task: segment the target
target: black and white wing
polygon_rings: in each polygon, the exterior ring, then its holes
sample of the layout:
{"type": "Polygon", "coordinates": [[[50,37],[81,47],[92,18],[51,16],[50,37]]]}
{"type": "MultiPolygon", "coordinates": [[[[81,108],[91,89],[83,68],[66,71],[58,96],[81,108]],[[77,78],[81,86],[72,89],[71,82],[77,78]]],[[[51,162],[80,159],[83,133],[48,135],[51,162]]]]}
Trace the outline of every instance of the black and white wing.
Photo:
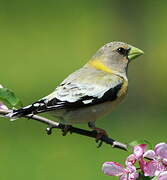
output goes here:
{"type": "Polygon", "coordinates": [[[116,99],[117,97],[117,95],[122,86],[123,83],[120,78],[114,85],[109,87],[97,85],[90,84],[72,83],[64,84],[60,86],[50,95],[45,100],[48,110],[51,109],[60,109],[67,108],[65,109],[72,108],[77,108],[84,107],[101,103],[108,101],[112,101],[116,99]]]}
{"type": "Polygon", "coordinates": [[[64,81],[56,88],[54,92],[38,101],[29,106],[27,106],[21,109],[14,111],[13,116],[24,116],[28,114],[34,114],[61,109],[70,109],[74,108],[74,109],[93,105],[101,103],[108,101],[114,101],[117,97],[118,93],[122,86],[124,81],[121,77],[114,75],[107,77],[106,78],[106,74],[103,78],[103,76],[97,79],[94,75],[95,78],[92,77],[92,79],[88,78],[84,80],[78,80],[80,79],[70,81],[71,78],[68,79],[68,78],[64,81]]]}

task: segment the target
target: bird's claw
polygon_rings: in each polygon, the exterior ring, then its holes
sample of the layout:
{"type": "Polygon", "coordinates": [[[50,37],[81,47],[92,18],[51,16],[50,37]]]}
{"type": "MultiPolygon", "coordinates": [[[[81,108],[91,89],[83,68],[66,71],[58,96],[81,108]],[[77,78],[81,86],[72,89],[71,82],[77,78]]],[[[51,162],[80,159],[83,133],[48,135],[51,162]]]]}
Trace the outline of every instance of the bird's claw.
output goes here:
{"type": "Polygon", "coordinates": [[[103,145],[103,141],[101,139],[99,143],[99,140],[96,140],[96,143],[98,143],[97,148],[99,148],[103,145]]]}
{"type": "Polygon", "coordinates": [[[71,127],[73,126],[69,125],[65,125],[65,126],[62,130],[62,135],[65,136],[69,133],[67,132],[73,133],[71,131],[71,127]]]}
{"type": "Polygon", "coordinates": [[[47,134],[50,135],[52,134],[52,131],[53,127],[47,127],[46,130],[47,134]]]}
{"type": "Polygon", "coordinates": [[[102,138],[104,136],[108,136],[107,132],[103,129],[99,128],[94,128],[93,132],[94,130],[96,133],[96,143],[98,143],[98,144],[97,148],[101,147],[103,143],[102,138]]]}

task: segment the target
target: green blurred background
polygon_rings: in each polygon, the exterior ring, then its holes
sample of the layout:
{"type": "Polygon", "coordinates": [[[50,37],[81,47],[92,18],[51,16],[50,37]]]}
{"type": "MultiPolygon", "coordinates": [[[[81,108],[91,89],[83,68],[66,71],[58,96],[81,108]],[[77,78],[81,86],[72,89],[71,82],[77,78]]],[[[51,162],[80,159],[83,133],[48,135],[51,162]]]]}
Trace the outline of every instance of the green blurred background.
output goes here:
{"type": "MultiPolygon", "coordinates": [[[[127,42],[145,51],[145,55],[132,62],[129,68],[129,94],[125,101],[110,115],[108,115],[97,122],[98,126],[102,127],[108,131],[112,137],[123,142],[129,142],[138,139],[146,139],[153,143],[166,141],[166,128],[167,124],[166,117],[166,111],[167,97],[166,88],[167,70],[167,1],[159,0],[142,0],[138,1],[130,0],[69,0],[50,0],[46,1],[42,0],[0,0],[0,49],[1,69],[0,73],[1,79],[0,83],[5,86],[14,90],[21,99],[25,105],[29,104],[49,93],[69,74],[84,64],[95,52],[100,47],[106,43],[114,40],[127,42]]],[[[52,136],[47,136],[45,132],[46,126],[37,122],[23,119],[13,122],[1,118],[0,129],[0,180],[36,180],[57,179],[90,180],[94,179],[98,180],[117,179],[105,176],[101,171],[101,166],[104,161],[114,161],[123,162],[128,153],[117,149],[113,149],[109,146],[105,145],[101,148],[97,150],[95,142],[91,139],[77,135],[69,135],[62,138],[60,130],[54,131],[52,136]]],[[[78,127],[87,128],[86,124],[78,127]]]]}

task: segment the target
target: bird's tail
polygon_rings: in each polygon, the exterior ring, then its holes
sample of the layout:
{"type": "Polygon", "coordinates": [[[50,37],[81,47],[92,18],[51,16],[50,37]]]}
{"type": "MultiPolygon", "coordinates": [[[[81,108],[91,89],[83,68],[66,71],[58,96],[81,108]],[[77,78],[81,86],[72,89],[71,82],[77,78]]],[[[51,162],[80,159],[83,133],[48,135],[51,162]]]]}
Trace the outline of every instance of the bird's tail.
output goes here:
{"type": "Polygon", "coordinates": [[[8,117],[12,120],[16,120],[17,118],[26,117],[28,115],[34,115],[34,114],[42,112],[41,110],[43,109],[44,105],[44,103],[39,101],[37,102],[32,104],[16,110],[12,110],[11,112],[6,115],[6,117],[8,117]]]}
{"type": "Polygon", "coordinates": [[[12,110],[11,112],[6,115],[6,117],[8,117],[12,120],[16,120],[17,118],[26,117],[24,116],[31,114],[35,114],[33,113],[34,109],[32,105],[29,106],[27,106],[16,110],[12,110]]]}

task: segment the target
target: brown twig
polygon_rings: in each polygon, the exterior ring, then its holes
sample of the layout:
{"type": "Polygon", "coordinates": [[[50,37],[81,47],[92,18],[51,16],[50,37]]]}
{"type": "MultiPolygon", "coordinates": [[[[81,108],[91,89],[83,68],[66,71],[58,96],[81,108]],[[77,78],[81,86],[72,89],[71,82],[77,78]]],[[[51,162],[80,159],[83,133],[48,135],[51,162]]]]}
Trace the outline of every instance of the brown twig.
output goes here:
{"type": "MultiPolygon", "coordinates": [[[[62,131],[64,130],[66,126],[64,124],[53,121],[41,116],[35,115],[27,115],[26,118],[30,119],[35,120],[48,125],[47,129],[46,130],[48,134],[50,134],[52,133],[52,129],[55,128],[61,129],[62,131]]],[[[110,145],[114,148],[117,148],[128,151],[127,150],[127,145],[114,140],[115,139],[110,138],[107,136],[103,135],[99,140],[100,140],[100,142],[99,146],[101,146],[102,142],[106,142],[105,143],[110,145]]],[[[96,139],[97,135],[97,132],[95,131],[90,131],[78,128],[71,126],[69,126],[68,130],[70,133],[74,133],[90,137],[96,139]]],[[[6,117],[7,114],[12,111],[10,110],[0,110],[0,115],[4,117],[6,117]]]]}

